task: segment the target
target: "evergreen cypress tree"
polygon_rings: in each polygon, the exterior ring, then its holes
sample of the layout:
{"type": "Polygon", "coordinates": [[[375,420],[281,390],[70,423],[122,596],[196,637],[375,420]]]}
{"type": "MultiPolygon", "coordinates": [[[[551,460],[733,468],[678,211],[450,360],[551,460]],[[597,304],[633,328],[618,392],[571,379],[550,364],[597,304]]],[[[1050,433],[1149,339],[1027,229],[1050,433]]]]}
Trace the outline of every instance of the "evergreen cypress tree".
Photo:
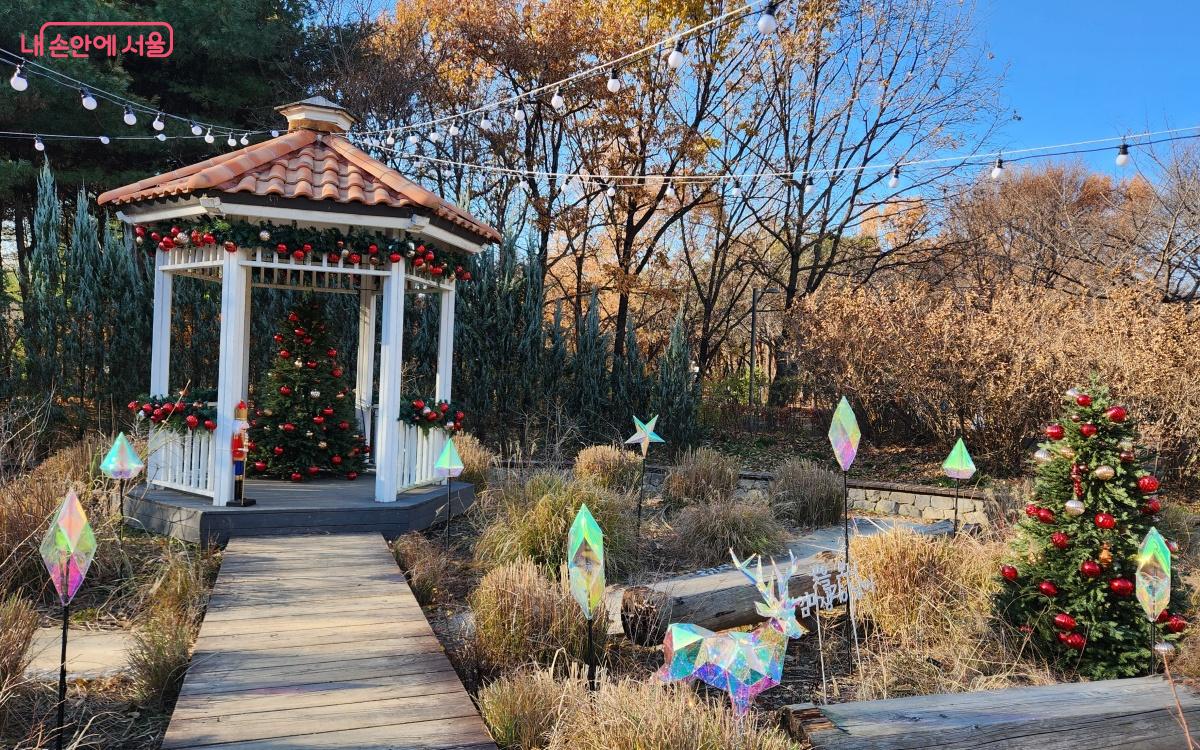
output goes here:
{"type": "Polygon", "coordinates": [[[62,214],[52,173],[47,160],[39,176],[37,200],[33,220],[33,242],[30,255],[30,297],[25,301],[23,338],[27,355],[27,372],[29,385],[38,391],[51,391],[61,386],[61,361],[58,355],[58,344],[65,320],[65,316],[61,284],[61,248],[62,214]]]}
{"type": "Polygon", "coordinates": [[[298,482],[326,473],[355,479],[362,469],[365,447],[356,419],[353,392],[343,363],[343,354],[332,346],[327,313],[319,301],[307,298],[295,305],[282,322],[273,339],[276,347],[275,361],[256,389],[254,414],[251,424],[251,471],[260,475],[283,478],[298,482]]]}
{"type": "Polygon", "coordinates": [[[81,186],[77,195],[72,231],[63,270],[63,290],[70,324],[63,329],[63,346],[67,372],[63,380],[71,384],[68,391],[93,401],[99,396],[102,376],[102,337],[99,329],[102,263],[96,219],[91,215],[86,190],[81,186]]]}
{"type": "Polygon", "coordinates": [[[632,416],[645,414],[649,406],[650,382],[647,377],[637,341],[635,325],[630,325],[627,330],[626,343],[624,356],[614,361],[614,369],[617,370],[615,380],[618,389],[614,396],[615,407],[619,412],[617,418],[620,424],[630,424],[632,416]]]}
{"type": "Polygon", "coordinates": [[[106,219],[102,239],[103,257],[99,307],[104,345],[102,370],[106,374],[102,392],[111,393],[118,403],[147,390],[144,360],[150,345],[152,295],[148,294],[136,251],[125,244],[113,221],[106,219]],[[151,305],[145,304],[149,298],[151,305]]]}
{"type": "MultiPolygon", "coordinates": [[[[1072,388],[1064,398],[1064,420],[1046,427],[1046,441],[1038,448],[1035,493],[1019,526],[1011,561],[1002,567],[1003,587],[997,598],[998,610],[1008,621],[1022,629],[1050,661],[1098,680],[1144,674],[1150,662],[1150,626],[1135,596],[1136,553],[1162,504],[1155,496],[1160,483],[1138,460],[1146,456],[1137,443],[1137,427],[1125,408],[1112,402],[1105,388],[1095,382],[1084,393],[1072,388]]],[[[1188,624],[1175,613],[1184,605],[1185,591],[1173,585],[1171,604],[1161,623],[1159,633],[1180,633],[1188,624]]]]}
{"type": "Polygon", "coordinates": [[[659,432],[670,443],[677,448],[693,444],[698,437],[696,385],[691,370],[691,354],[684,327],[683,309],[681,309],[672,327],[668,348],[660,359],[652,400],[652,411],[660,416],[659,432]]]}
{"type": "Polygon", "coordinates": [[[602,439],[615,426],[609,413],[612,403],[609,390],[611,380],[609,366],[611,350],[610,336],[601,333],[599,313],[600,307],[598,292],[593,291],[587,312],[577,334],[575,354],[571,362],[572,379],[571,410],[579,418],[585,438],[589,440],[602,439]]]}

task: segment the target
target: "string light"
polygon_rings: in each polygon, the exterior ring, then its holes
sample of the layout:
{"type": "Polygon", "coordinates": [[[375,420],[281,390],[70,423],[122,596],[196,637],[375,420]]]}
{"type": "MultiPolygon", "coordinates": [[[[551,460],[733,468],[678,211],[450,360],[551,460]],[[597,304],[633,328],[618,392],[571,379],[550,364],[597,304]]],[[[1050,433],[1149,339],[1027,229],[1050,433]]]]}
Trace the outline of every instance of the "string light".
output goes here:
{"type": "Polygon", "coordinates": [[[892,174],[888,182],[888,188],[895,188],[899,185],[900,177],[900,170],[898,166],[893,169],[892,174]]]}
{"type": "Polygon", "coordinates": [[[23,65],[18,64],[16,67],[14,72],[9,81],[10,85],[15,91],[20,92],[27,90],[28,86],[28,80],[23,73],[23,65]]]}
{"type": "Polygon", "coordinates": [[[101,135],[98,139],[102,145],[110,145],[110,138],[106,135],[101,135]]]}
{"type": "Polygon", "coordinates": [[[213,144],[215,140],[210,127],[206,131],[204,137],[205,142],[209,144],[213,144]]]}
{"type": "Polygon", "coordinates": [[[131,126],[135,125],[137,123],[137,119],[136,115],[131,107],[127,105],[124,111],[123,120],[126,125],[131,126]]]}
{"type": "Polygon", "coordinates": [[[194,121],[190,121],[190,129],[191,133],[195,136],[199,136],[203,133],[203,129],[194,121]]]}
{"type": "Polygon", "coordinates": [[[34,141],[34,149],[40,152],[45,152],[45,145],[40,136],[35,136],[34,141]]]}
{"type": "Polygon", "coordinates": [[[731,191],[731,195],[735,198],[740,198],[742,195],[742,191],[738,183],[735,181],[733,187],[731,191]]]}
{"type": "Polygon", "coordinates": [[[165,124],[162,118],[163,114],[161,111],[156,114],[155,120],[152,123],[152,127],[157,131],[161,131],[165,128],[165,124]]]}
{"type": "Polygon", "coordinates": [[[561,114],[565,111],[566,107],[565,101],[558,89],[555,89],[554,93],[551,99],[551,105],[554,110],[560,114],[561,114]]]}
{"type": "Polygon", "coordinates": [[[442,138],[441,134],[436,130],[430,132],[428,137],[431,142],[435,144],[441,142],[442,138]]]}
{"type": "Polygon", "coordinates": [[[448,129],[448,133],[450,137],[455,137],[459,135],[461,131],[457,124],[451,124],[448,129]]]}
{"type": "Polygon", "coordinates": [[[415,133],[408,135],[407,139],[408,143],[412,145],[416,145],[420,142],[420,137],[415,133]]]}
{"type": "Polygon", "coordinates": [[[757,21],[757,27],[760,33],[764,35],[771,35],[778,29],[778,23],[775,15],[776,11],[776,3],[770,1],[767,5],[757,21]]]}
{"type": "Polygon", "coordinates": [[[396,141],[394,136],[390,131],[385,140],[385,145],[389,147],[394,146],[396,141]]]}
{"type": "Polygon", "coordinates": [[[666,186],[665,197],[670,200],[674,200],[677,198],[677,194],[672,184],[668,181],[666,186]]]}
{"type": "Polygon", "coordinates": [[[159,133],[154,137],[159,141],[164,143],[167,138],[167,137],[165,133],[159,133]]]}
{"type": "Polygon", "coordinates": [[[1119,167],[1123,167],[1127,165],[1130,159],[1129,148],[1126,143],[1122,143],[1119,147],[1118,154],[1115,160],[1115,164],[1119,167]]]}
{"type": "Polygon", "coordinates": [[[606,84],[606,87],[609,92],[615,94],[621,90],[622,84],[621,80],[617,76],[616,68],[612,70],[606,84]]]}
{"type": "Polygon", "coordinates": [[[96,109],[98,105],[96,98],[85,87],[80,89],[81,102],[82,106],[87,110],[91,111],[96,109]]]}
{"type": "Polygon", "coordinates": [[[805,194],[811,193],[815,188],[814,178],[810,175],[806,179],[804,190],[805,194]]]}
{"type": "Polygon", "coordinates": [[[277,129],[273,129],[269,131],[272,138],[276,138],[279,137],[279,132],[277,129]]]}
{"type": "Polygon", "coordinates": [[[243,146],[249,145],[248,133],[247,135],[245,132],[239,141],[239,143],[243,146]]]}
{"type": "Polygon", "coordinates": [[[513,115],[514,122],[521,123],[525,122],[526,118],[526,113],[522,105],[518,105],[514,110],[513,115]]]}
{"type": "Polygon", "coordinates": [[[674,70],[681,68],[686,60],[686,57],[683,51],[683,39],[678,39],[673,48],[667,57],[667,66],[674,70]]]}
{"type": "Polygon", "coordinates": [[[605,193],[608,198],[614,198],[617,193],[615,186],[610,186],[606,189],[605,193]]]}
{"type": "Polygon", "coordinates": [[[227,145],[231,148],[236,147],[237,143],[232,132],[228,136],[227,141],[227,145]]]}
{"type": "Polygon", "coordinates": [[[1004,159],[998,156],[994,163],[994,165],[990,173],[991,180],[998,180],[1003,176],[1004,170],[1004,159]]]}
{"type": "Polygon", "coordinates": [[[490,131],[492,128],[492,123],[487,113],[485,113],[481,119],[479,127],[485,131],[490,131]]]}

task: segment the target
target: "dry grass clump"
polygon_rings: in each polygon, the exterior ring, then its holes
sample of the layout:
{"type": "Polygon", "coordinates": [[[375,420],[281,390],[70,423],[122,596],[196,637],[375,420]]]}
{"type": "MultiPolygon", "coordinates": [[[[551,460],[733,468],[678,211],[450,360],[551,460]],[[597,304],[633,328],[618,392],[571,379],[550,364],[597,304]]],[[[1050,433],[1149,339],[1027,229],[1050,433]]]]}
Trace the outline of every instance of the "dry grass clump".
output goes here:
{"type": "Polygon", "coordinates": [[[862,645],[862,660],[857,673],[859,700],[988,689],[1031,684],[1050,684],[1056,681],[1047,668],[1022,651],[1022,644],[992,614],[992,600],[998,585],[994,574],[1007,547],[1001,540],[981,541],[964,535],[950,539],[917,534],[902,528],[852,539],[852,556],[860,575],[874,586],[859,602],[858,612],[878,628],[862,645]]]}
{"type": "Polygon", "coordinates": [[[450,562],[442,547],[432,542],[420,533],[411,532],[397,538],[393,544],[393,552],[398,564],[408,579],[412,592],[421,605],[428,605],[437,601],[443,587],[444,578],[448,571],[450,562]]]}
{"type": "Polygon", "coordinates": [[[1177,677],[1200,678],[1200,629],[1194,628],[1189,629],[1184,637],[1176,643],[1177,653],[1170,663],[1173,676],[1177,677]]]}
{"type": "Polygon", "coordinates": [[[464,468],[459,480],[473,484],[477,493],[481,492],[487,487],[489,470],[498,463],[498,455],[469,433],[460,433],[454,437],[455,446],[462,460],[464,468]]]}
{"type": "Polygon", "coordinates": [[[599,445],[583,449],[576,456],[574,467],[574,474],[577,478],[589,481],[599,486],[620,491],[628,491],[636,489],[641,475],[641,461],[635,453],[612,446],[599,445]]]}
{"type": "Polygon", "coordinates": [[[708,502],[729,499],[735,492],[741,468],[736,459],[711,448],[688,449],[681,455],[678,463],[668,472],[662,487],[663,500],[670,506],[678,507],[691,503],[708,502]]]}
{"type": "Polygon", "coordinates": [[[31,658],[29,651],[31,643],[38,626],[38,617],[36,612],[26,600],[16,595],[12,595],[0,601],[0,694],[6,693],[21,681],[31,658]]]}
{"type": "Polygon", "coordinates": [[[629,511],[631,504],[627,496],[583,481],[571,479],[555,473],[541,472],[522,482],[513,482],[491,493],[487,505],[492,518],[478,539],[475,550],[476,559],[488,567],[525,558],[531,559],[548,571],[557,571],[564,561],[567,533],[581,505],[586,504],[603,531],[608,575],[614,579],[628,571],[633,561],[633,523],[629,511]]]}
{"type": "Polygon", "coordinates": [[[831,524],[840,519],[843,511],[842,477],[813,461],[801,458],[791,458],[777,467],[769,487],[770,502],[777,516],[802,526],[816,527],[831,524]]]}
{"type": "Polygon", "coordinates": [[[590,691],[577,671],[559,679],[547,670],[520,672],[486,686],[480,693],[481,713],[502,750],[722,750],[799,750],[799,746],[777,728],[760,726],[753,718],[738,719],[725,700],[702,698],[686,685],[665,685],[655,680],[612,679],[601,676],[597,691],[590,691]]]}
{"type": "MultiPolygon", "coordinates": [[[[486,669],[507,670],[532,664],[545,666],[567,658],[582,661],[586,659],[587,623],[565,580],[555,581],[548,578],[533,561],[527,559],[501,565],[485,575],[468,599],[475,619],[474,653],[486,669]]],[[[603,654],[607,616],[602,606],[594,618],[593,636],[597,655],[603,654]]]]}
{"type": "Polygon", "coordinates": [[[755,553],[769,554],[780,549],[786,537],[785,529],[777,520],[770,504],[761,495],[753,494],[745,499],[726,498],[689,505],[680,512],[674,523],[676,554],[699,565],[717,565],[728,561],[731,548],[740,558],[755,553]]]}

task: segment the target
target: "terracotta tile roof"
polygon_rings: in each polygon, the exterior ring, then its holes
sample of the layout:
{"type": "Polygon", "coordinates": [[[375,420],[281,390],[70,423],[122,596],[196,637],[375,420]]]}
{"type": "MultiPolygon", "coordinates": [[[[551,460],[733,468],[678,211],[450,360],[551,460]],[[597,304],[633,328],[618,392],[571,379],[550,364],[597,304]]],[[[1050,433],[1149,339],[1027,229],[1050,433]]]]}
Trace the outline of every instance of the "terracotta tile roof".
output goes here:
{"type": "Polygon", "coordinates": [[[491,241],[500,241],[499,233],[457,206],[404,178],[401,174],[359,150],[342,138],[306,129],[298,129],[275,138],[103,193],[98,199],[100,204],[120,205],[205,191],[299,198],[399,208],[412,206],[451,222],[491,241]]]}

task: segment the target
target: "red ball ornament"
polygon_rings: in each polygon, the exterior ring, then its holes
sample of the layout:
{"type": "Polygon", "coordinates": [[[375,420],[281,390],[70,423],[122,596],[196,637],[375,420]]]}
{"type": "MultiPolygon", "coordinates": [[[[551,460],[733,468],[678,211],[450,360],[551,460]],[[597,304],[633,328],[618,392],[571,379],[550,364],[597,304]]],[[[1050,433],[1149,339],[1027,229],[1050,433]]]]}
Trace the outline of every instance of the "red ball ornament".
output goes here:
{"type": "Polygon", "coordinates": [[[440,412],[444,413],[448,412],[449,408],[449,404],[443,402],[439,406],[440,412]]]}
{"type": "Polygon", "coordinates": [[[1076,619],[1066,613],[1059,613],[1054,616],[1053,621],[1054,626],[1060,630],[1069,631],[1073,630],[1077,625],[1076,619]]]}
{"type": "Polygon", "coordinates": [[[288,249],[287,245],[283,243],[278,243],[276,249],[278,255],[284,255],[288,253],[288,249]]]}
{"type": "Polygon", "coordinates": [[[288,385],[284,385],[279,387],[279,393],[284,396],[289,396],[292,394],[292,390],[288,385]]]}
{"type": "Polygon", "coordinates": [[[1040,509],[1035,503],[1028,503],[1025,507],[1025,512],[1028,517],[1032,518],[1036,518],[1040,509]]]}
{"type": "Polygon", "coordinates": [[[288,422],[282,425],[280,429],[286,432],[291,432],[295,430],[295,424],[288,422]]]}
{"type": "Polygon", "coordinates": [[[225,241],[223,246],[226,252],[233,253],[237,251],[237,246],[234,242],[230,241],[225,241]]]}
{"type": "Polygon", "coordinates": [[[343,374],[343,370],[340,368],[334,368],[332,371],[332,376],[336,378],[340,378],[343,374]]]}
{"type": "Polygon", "coordinates": [[[338,353],[337,349],[332,347],[328,349],[326,353],[329,358],[335,358],[338,353]]]}
{"type": "Polygon", "coordinates": [[[413,261],[414,267],[421,267],[425,265],[424,258],[420,257],[416,257],[413,261]]]}
{"type": "Polygon", "coordinates": [[[1164,609],[1159,615],[1155,622],[1160,624],[1165,623],[1169,620],[1172,615],[1168,610],[1164,609]]]}
{"type": "Polygon", "coordinates": [[[1158,491],[1160,487],[1160,482],[1154,475],[1146,475],[1138,478],[1138,489],[1144,494],[1152,494],[1158,491]]]}
{"type": "Polygon", "coordinates": [[[1123,597],[1132,595],[1134,591],[1134,583],[1126,578],[1114,578],[1109,581],[1109,588],[1112,593],[1123,597]]]}
{"type": "Polygon", "coordinates": [[[312,418],[312,420],[315,424],[320,425],[324,423],[325,417],[321,415],[317,415],[312,418]]]}
{"type": "Polygon", "coordinates": [[[1047,580],[1040,583],[1038,585],[1039,592],[1045,596],[1053,598],[1057,595],[1058,591],[1056,585],[1052,582],[1047,580]]]}
{"type": "Polygon", "coordinates": [[[1123,423],[1127,418],[1128,414],[1126,409],[1122,406],[1118,405],[1113,405],[1105,413],[1106,417],[1111,421],[1115,423],[1123,423]]]}
{"type": "Polygon", "coordinates": [[[1093,401],[1091,396],[1087,394],[1079,394],[1076,398],[1076,402],[1078,406],[1083,407],[1089,407],[1092,405],[1093,401]]]}
{"type": "Polygon", "coordinates": [[[1159,513],[1162,508],[1162,502],[1156,497],[1150,497],[1140,508],[1141,513],[1145,515],[1154,515],[1159,513]]]}
{"type": "Polygon", "coordinates": [[[166,237],[161,240],[159,244],[163,250],[169,250],[175,248],[175,242],[170,237],[166,237]]]}
{"type": "Polygon", "coordinates": [[[1052,440],[1059,440],[1064,437],[1065,431],[1061,425],[1057,424],[1050,424],[1045,429],[1045,435],[1052,440]]]}
{"type": "Polygon", "coordinates": [[[1081,633],[1070,633],[1065,638],[1063,642],[1069,647],[1076,650],[1083,650],[1086,645],[1086,639],[1081,633]]]}
{"type": "Polygon", "coordinates": [[[461,422],[465,417],[464,412],[460,411],[455,411],[455,420],[461,422]]]}
{"type": "Polygon", "coordinates": [[[267,468],[267,463],[261,460],[257,460],[253,465],[254,469],[259,472],[264,472],[267,468]]]}
{"type": "Polygon", "coordinates": [[[389,256],[389,261],[393,263],[398,263],[403,257],[398,253],[391,253],[389,256]]]}
{"type": "Polygon", "coordinates": [[[302,340],[303,345],[310,345],[312,344],[314,340],[310,337],[305,336],[302,340]]]}
{"type": "Polygon", "coordinates": [[[145,227],[140,225],[135,226],[135,235],[138,237],[144,237],[146,233],[145,227]]]}
{"type": "Polygon", "coordinates": [[[275,446],[273,449],[273,453],[277,456],[284,454],[284,448],[281,446],[275,446]]]}
{"type": "Polygon", "coordinates": [[[307,253],[312,252],[313,248],[313,246],[309,243],[305,243],[303,246],[303,251],[307,253]]]}
{"type": "Polygon", "coordinates": [[[424,258],[427,263],[432,263],[435,259],[435,254],[431,251],[427,251],[424,256],[424,258]]]}
{"type": "Polygon", "coordinates": [[[290,359],[291,355],[290,351],[286,349],[279,350],[279,357],[282,359],[290,359]]]}
{"type": "Polygon", "coordinates": [[[288,316],[289,322],[298,322],[299,318],[298,314],[294,312],[290,312],[288,316]]]}
{"type": "Polygon", "coordinates": [[[1052,524],[1056,521],[1054,512],[1048,508],[1039,508],[1037,512],[1037,517],[1039,521],[1045,524],[1052,524]]]}
{"type": "Polygon", "coordinates": [[[1173,540],[1169,539],[1165,541],[1169,551],[1173,554],[1177,554],[1180,549],[1178,543],[1173,540]]]}
{"type": "Polygon", "coordinates": [[[317,365],[317,361],[309,360],[305,362],[307,369],[316,369],[317,365]]]}
{"type": "Polygon", "coordinates": [[[345,474],[347,480],[353,481],[357,479],[359,475],[356,471],[350,471],[345,474]]]}
{"type": "Polygon", "coordinates": [[[330,407],[326,407],[322,409],[322,414],[327,417],[334,415],[334,409],[330,407]]]}
{"type": "Polygon", "coordinates": [[[1101,572],[1101,568],[1099,564],[1092,560],[1085,560],[1080,566],[1080,573],[1084,576],[1090,578],[1094,578],[1099,576],[1101,572]]]}
{"type": "Polygon", "coordinates": [[[378,254],[379,249],[377,244],[372,243],[368,245],[367,251],[370,255],[374,255],[378,254]]]}
{"type": "Polygon", "coordinates": [[[282,343],[284,339],[283,335],[281,334],[276,334],[273,336],[273,340],[277,343],[282,343]]]}
{"type": "Polygon", "coordinates": [[[176,236],[182,231],[180,227],[173,225],[169,231],[172,236],[176,236]]]}
{"type": "Polygon", "coordinates": [[[318,474],[320,470],[317,466],[307,466],[307,472],[310,476],[314,476],[318,474]]]}
{"type": "Polygon", "coordinates": [[[211,432],[216,429],[216,423],[214,420],[208,419],[204,421],[205,428],[211,432]]]}
{"type": "Polygon", "coordinates": [[[301,482],[303,478],[301,474],[297,472],[293,472],[290,476],[291,481],[296,482],[301,482]]]}
{"type": "Polygon", "coordinates": [[[425,406],[425,402],[421,399],[417,399],[412,402],[412,406],[416,409],[423,410],[425,406]]]}
{"type": "Polygon", "coordinates": [[[185,420],[186,424],[189,429],[195,429],[199,424],[199,419],[194,415],[188,415],[185,420]]]}
{"type": "Polygon", "coordinates": [[[349,256],[349,261],[353,264],[359,264],[361,261],[361,255],[357,253],[351,253],[349,256]]]}
{"type": "Polygon", "coordinates": [[[331,464],[338,466],[342,464],[343,460],[342,456],[338,455],[333,455],[330,459],[331,464]]]}
{"type": "Polygon", "coordinates": [[[1111,529],[1115,527],[1116,520],[1111,514],[1105,513],[1097,513],[1094,518],[1094,522],[1097,527],[1103,529],[1111,529]]]}
{"type": "Polygon", "coordinates": [[[1052,545],[1059,549],[1065,549],[1069,546],[1070,540],[1068,534],[1061,532],[1054,532],[1051,536],[1051,541],[1052,545]]]}
{"type": "Polygon", "coordinates": [[[338,422],[338,427],[342,430],[349,430],[350,426],[349,422],[345,421],[338,422]]]}
{"type": "Polygon", "coordinates": [[[1011,582],[1016,581],[1019,575],[1017,568],[1011,565],[1003,565],[1000,570],[1002,577],[1011,582]]]}
{"type": "Polygon", "coordinates": [[[138,409],[138,405],[136,401],[131,401],[127,406],[127,407],[130,411],[134,411],[138,409]]]}
{"type": "Polygon", "coordinates": [[[207,245],[212,245],[216,243],[215,236],[211,233],[204,233],[202,237],[203,243],[207,245]]]}
{"type": "Polygon", "coordinates": [[[1093,423],[1087,422],[1080,425],[1080,433],[1085,437],[1089,438],[1095,436],[1098,432],[1098,427],[1093,423]]]}
{"type": "Polygon", "coordinates": [[[1171,615],[1166,623],[1166,629],[1172,633],[1180,633],[1188,627],[1188,623],[1186,619],[1178,615],[1171,615]]]}
{"type": "Polygon", "coordinates": [[[466,281],[468,281],[472,280],[472,275],[470,271],[464,271],[462,275],[462,279],[466,281]]]}
{"type": "Polygon", "coordinates": [[[157,232],[152,232],[150,235],[150,239],[154,242],[159,242],[163,237],[157,232]]]}

